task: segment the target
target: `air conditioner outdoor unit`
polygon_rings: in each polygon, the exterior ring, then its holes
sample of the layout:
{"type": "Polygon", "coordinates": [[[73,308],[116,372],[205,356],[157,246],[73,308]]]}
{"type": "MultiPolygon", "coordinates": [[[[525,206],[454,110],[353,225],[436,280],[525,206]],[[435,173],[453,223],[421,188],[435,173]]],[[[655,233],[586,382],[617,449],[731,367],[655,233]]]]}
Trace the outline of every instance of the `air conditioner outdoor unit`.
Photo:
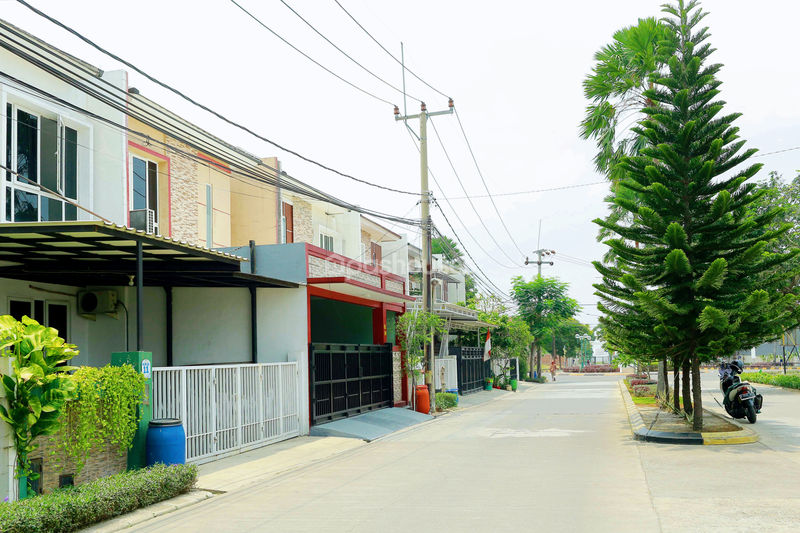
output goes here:
{"type": "Polygon", "coordinates": [[[144,209],[130,210],[130,227],[137,230],[141,230],[148,234],[152,234],[155,233],[155,213],[152,209],[146,208],[144,209]]]}
{"type": "Polygon", "coordinates": [[[117,292],[113,290],[83,290],[78,292],[77,299],[78,314],[87,315],[85,314],[112,313],[116,311],[118,298],[117,292]]]}

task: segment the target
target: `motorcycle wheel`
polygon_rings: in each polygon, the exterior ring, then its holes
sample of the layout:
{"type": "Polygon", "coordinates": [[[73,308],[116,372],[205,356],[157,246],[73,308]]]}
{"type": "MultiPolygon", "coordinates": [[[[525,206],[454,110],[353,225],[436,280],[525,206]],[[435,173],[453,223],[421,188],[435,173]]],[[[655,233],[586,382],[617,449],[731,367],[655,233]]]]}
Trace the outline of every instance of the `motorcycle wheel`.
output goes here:
{"type": "Polygon", "coordinates": [[[747,401],[745,407],[746,416],[749,422],[752,424],[756,423],[757,416],[754,404],[752,399],[747,401]]]}

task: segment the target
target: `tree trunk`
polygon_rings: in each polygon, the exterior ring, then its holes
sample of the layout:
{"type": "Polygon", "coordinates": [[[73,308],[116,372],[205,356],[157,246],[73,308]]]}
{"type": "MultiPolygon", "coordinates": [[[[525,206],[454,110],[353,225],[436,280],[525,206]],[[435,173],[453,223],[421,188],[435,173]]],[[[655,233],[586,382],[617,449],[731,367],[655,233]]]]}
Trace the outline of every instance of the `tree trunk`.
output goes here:
{"type": "Polygon", "coordinates": [[[658,371],[657,396],[664,402],[668,404],[670,399],[669,384],[667,369],[667,360],[665,355],[664,358],[659,362],[658,371]]]}
{"type": "Polygon", "coordinates": [[[691,416],[693,412],[692,398],[691,395],[692,391],[691,386],[691,379],[690,375],[691,371],[691,359],[688,357],[684,359],[682,366],[683,376],[683,381],[682,385],[683,389],[683,410],[687,415],[691,416]]]}
{"type": "Polygon", "coordinates": [[[528,359],[529,365],[528,363],[529,373],[529,377],[532,381],[534,377],[534,345],[532,342],[530,346],[530,351],[528,359]]]}
{"type": "Polygon", "coordinates": [[[676,413],[681,413],[680,396],[680,365],[677,360],[673,362],[673,403],[674,409],[676,413]]]}
{"type": "Polygon", "coordinates": [[[538,342],[536,346],[537,352],[536,362],[537,364],[537,376],[538,376],[540,380],[542,375],[541,368],[541,347],[539,343],[538,342]]]}
{"type": "Polygon", "coordinates": [[[692,384],[694,404],[694,408],[693,429],[696,431],[702,431],[703,427],[703,414],[701,388],[700,375],[700,362],[699,357],[695,356],[692,360],[692,365],[691,369],[692,377],[692,384]]]}

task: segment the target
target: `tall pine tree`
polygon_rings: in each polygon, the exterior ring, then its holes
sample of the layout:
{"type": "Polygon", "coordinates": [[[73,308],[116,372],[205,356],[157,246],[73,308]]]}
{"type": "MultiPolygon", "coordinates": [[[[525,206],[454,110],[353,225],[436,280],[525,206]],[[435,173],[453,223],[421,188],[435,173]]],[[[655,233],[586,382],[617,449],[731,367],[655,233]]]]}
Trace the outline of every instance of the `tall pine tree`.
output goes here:
{"type": "Polygon", "coordinates": [[[664,22],[677,36],[677,49],[645,95],[654,104],[644,110],[647,117],[635,130],[647,143],[638,156],[627,157],[623,163],[628,177],[623,185],[636,193],[636,201],[617,197],[614,204],[631,214],[625,223],[599,219],[595,222],[617,236],[607,241],[618,261],[610,266],[595,264],[605,280],[596,286],[604,314],[603,325],[612,344],[633,353],[667,354],[675,366],[691,368],[694,430],[702,429],[702,403],[700,381],[700,364],[775,337],[800,319],[796,295],[782,293],[783,283],[775,268],[800,252],[770,253],[768,245],[789,227],[769,228],[779,212],[778,208],[755,215],[747,207],[759,197],[755,183],[749,181],[762,166],[744,164],[757,150],[745,148],[733,123],[740,114],[723,114],[724,102],[718,99],[720,81],[715,78],[722,65],[707,61],[713,50],[708,42],[708,28],[698,26],[706,14],[698,6],[697,0],[664,6],[664,22]]]}

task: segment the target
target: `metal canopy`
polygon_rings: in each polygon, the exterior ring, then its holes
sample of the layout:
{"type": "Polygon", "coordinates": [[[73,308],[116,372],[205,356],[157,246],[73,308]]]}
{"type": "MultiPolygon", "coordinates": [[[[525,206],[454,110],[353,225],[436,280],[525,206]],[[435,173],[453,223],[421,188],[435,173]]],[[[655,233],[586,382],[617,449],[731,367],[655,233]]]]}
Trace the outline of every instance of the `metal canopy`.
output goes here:
{"type": "Polygon", "coordinates": [[[241,272],[241,263],[247,259],[227,253],[219,252],[112,224],[97,222],[38,222],[0,224],[0,277],[30,281],[76,286],[105,285],[117,286],[132,285],[137,269],[137,245],[141,242],[143,265],[142,283],[146,286],[185,287],[297,287],[299,284],[241,272]]]}

